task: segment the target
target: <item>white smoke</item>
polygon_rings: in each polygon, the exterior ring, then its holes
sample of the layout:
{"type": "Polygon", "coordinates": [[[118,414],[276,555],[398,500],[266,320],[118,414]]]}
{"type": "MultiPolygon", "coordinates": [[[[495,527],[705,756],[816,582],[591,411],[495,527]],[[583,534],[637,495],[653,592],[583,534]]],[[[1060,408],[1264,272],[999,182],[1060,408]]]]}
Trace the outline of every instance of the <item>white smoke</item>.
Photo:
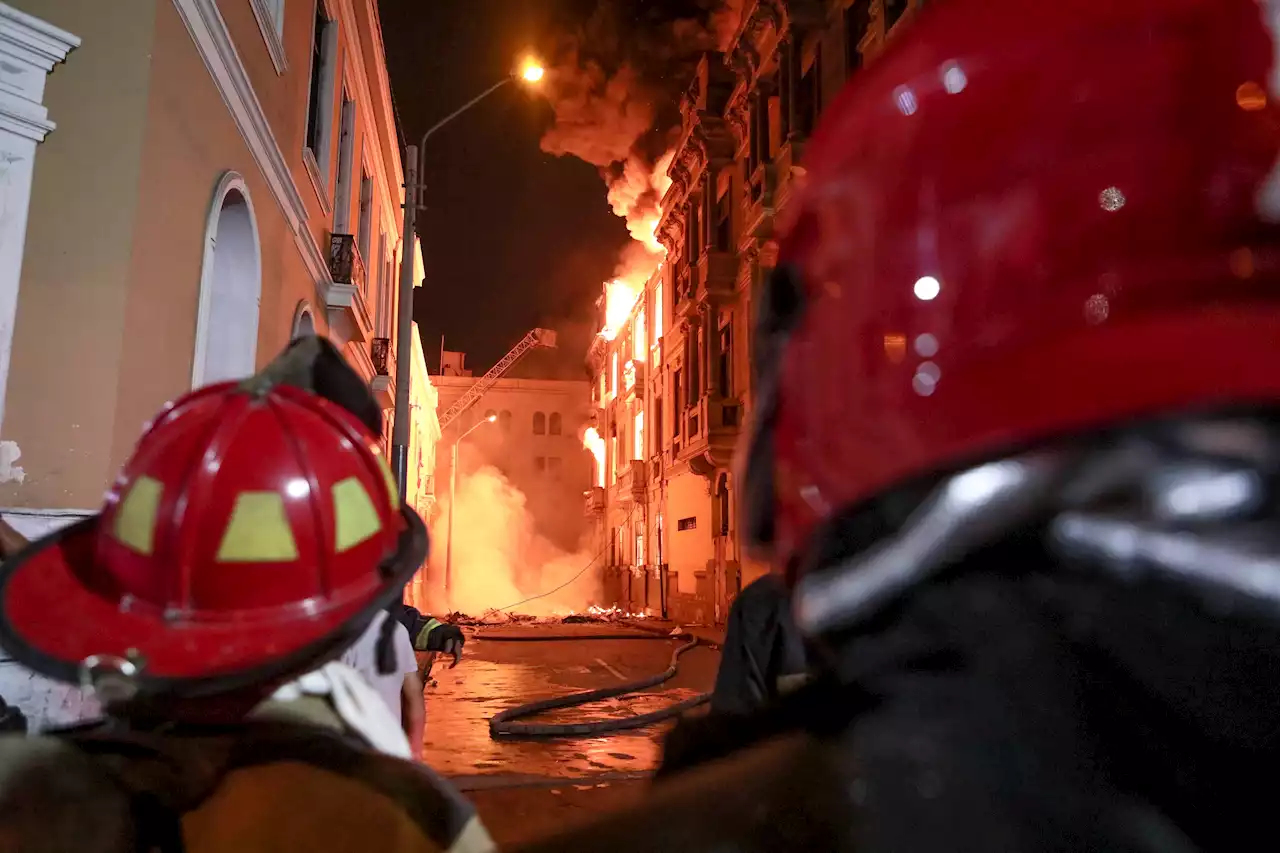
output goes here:
{"type": "MultiPolygon", "coordinates": [[[[598,555],[585,548],[574,554],[563,551],[537,532],[527,505],[527,498],[495,468],[486,465],[471,473],[460,472],[454,508],[451,584],[444,600],[448,610],[478,617],[492,609],[512,607],[511,612],[524,615],[547,616],[581,612],[601,598],[598,555]]],[[[448,507],[444,505],[433,526],[432,577],[443,578],[448,537],[448,507]]]]}

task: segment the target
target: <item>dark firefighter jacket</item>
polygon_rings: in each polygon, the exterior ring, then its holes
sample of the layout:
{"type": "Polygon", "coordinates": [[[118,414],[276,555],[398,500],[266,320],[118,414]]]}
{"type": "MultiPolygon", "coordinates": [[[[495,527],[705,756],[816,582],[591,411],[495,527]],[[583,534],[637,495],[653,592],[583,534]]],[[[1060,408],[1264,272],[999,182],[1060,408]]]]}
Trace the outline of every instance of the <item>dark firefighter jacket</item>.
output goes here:
{"type": "Polygon", "coordinates": [[[288,703],[288,709],[267,709],[234,730],[119,731],[100,724],[37,737],[0,737],[0,853],[54,853],[129,853],[155,850],[164,853],[267,853],[377,850],[381,853],[487,853],[495,848],[471,806],[427,768],[373,751],[343,733],[335,715],[323,700],[312,697],[288,703]]]}

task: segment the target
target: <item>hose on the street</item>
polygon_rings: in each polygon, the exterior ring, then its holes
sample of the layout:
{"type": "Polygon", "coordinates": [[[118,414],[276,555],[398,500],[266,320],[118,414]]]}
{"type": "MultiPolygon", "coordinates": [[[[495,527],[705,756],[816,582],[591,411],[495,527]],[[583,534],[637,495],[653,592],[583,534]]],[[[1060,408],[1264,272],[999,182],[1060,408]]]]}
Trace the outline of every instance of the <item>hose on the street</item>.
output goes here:
{"type": "MultiPolygon", "coordinates": [[[[588,737],[645,727],[676,717],[709,701],[711,693],[704,693],[650,713],[618,719],[606,719],[567,724],[518,723],[512,721],[548,711],[574,707],[638,692],[664,683],[677,675],[680,656],[701,644],[697,638],[685,635],[690,640],[673,651],[669,667],[663,672],[624,684],[531,702],[500,712],[489,720],[490,739],[535,739],[588,737]]],[[[478,635],[478,639],[509,642],[532,642],[606,640],[673,640],[673,635],[647,634],[535,635],[478,635]]]]}

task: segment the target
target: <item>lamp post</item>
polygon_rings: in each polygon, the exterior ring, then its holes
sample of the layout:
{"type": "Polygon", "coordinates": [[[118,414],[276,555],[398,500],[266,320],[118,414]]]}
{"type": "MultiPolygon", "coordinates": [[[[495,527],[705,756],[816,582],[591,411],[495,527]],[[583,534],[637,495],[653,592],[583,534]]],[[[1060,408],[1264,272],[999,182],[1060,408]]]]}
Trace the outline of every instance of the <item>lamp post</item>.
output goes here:
{"type": "Polygon", "coordinates": [[[453,534],[454,506],[456,498],[457,480],[457,472],[459,464],[459,446],[464,439],[477,429],[487,423],[492,423],[497,420],[497,415],[491,415],[477,423],[461,435],[452,445],[451,458],[449,504],[447,528],[446,557],[444,580],[444,589],[446,594],[451,586],[452,546],[453,534]]]}
{"type": "Polygon", "coordinates": [[[407,497],[407,472],[409,427],[410,355],[413,318],[414,267],[413,248],[417,212],[422,203],[422,194],[426,187],[422,177],[425,170],[425,145],[431,136],[495,92],[516,79],[533,86],[541,81],[545,72],[540,63],[527,58],[518,70],[502,79],[429,128],[422,136],[418,146],[406,146],[404,154],[405,184],[401,265],[398,292],[397,327],[396,388],[392,442],[392,462],[402,498],[407,497]]]}

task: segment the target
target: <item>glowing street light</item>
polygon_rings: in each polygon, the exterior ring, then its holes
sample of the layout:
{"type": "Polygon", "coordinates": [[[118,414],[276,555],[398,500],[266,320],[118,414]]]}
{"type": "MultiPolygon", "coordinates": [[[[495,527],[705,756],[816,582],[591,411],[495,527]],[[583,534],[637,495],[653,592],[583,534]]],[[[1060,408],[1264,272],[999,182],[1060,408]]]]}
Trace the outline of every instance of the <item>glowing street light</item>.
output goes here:
{"type": "Polygon", "coordinates": [[[545,74],[545,69],[541,64],[532,59],[526,59],[523,64],[520,72],[520,76],[525,82],[533,84],[539,83],[543,78],[545,74]]]}
{"type": "Polygon", "coordinates": [[[393,418],[392,461],[401,495],[407,495],[408,454],[410,413],[409,399],[410,387],[409,378],[411,370],[409,341],[412,335],[412,314],[414,283],[414,254],[412,250],[417,212],[423,205],[425,158],[425,148],[428,138],[514,79],[533,86],[545,77],[545,67],[532,57],[526,57],[518,68],[429,128],[421,137],[419,146],[406,146],[404,154],[405,186],[401,268],[398,292],[397,325],[396,393],[393,418]]]}

